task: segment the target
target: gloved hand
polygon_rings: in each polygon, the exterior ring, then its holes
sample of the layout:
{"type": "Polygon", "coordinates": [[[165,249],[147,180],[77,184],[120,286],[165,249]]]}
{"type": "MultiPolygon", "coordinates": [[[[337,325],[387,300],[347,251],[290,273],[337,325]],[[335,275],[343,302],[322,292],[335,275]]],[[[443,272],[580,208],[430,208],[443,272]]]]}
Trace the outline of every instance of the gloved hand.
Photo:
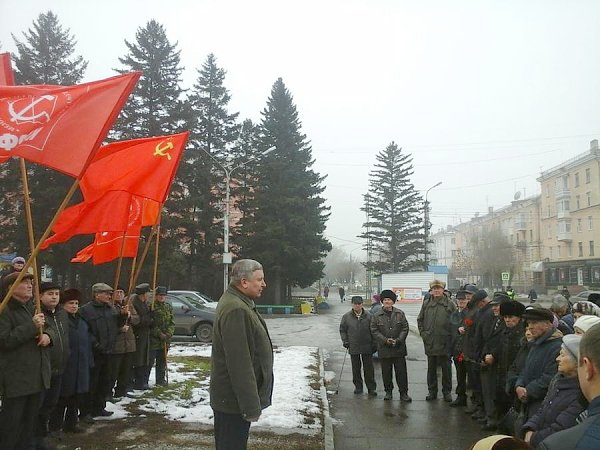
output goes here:
{"type": "Polygon", "coordinates": [[[343,347],[347,349],[349,348],[349,344],[348,342],[344,342],[343,345],[343,347]]]}

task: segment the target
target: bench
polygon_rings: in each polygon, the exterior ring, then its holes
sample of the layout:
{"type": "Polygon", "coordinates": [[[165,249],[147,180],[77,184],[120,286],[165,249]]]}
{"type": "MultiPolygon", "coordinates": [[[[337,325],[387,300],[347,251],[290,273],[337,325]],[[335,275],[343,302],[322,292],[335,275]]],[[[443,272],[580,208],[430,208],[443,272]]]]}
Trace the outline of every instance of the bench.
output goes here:
{"type": "Polygon", "coordinates": [[[294,305],[272,305],[256,304],[256,307],[259,312],[262,312],[270,315],[274,313],[274,311],[285,314],[292,314],[296,308],[294,305]]]}

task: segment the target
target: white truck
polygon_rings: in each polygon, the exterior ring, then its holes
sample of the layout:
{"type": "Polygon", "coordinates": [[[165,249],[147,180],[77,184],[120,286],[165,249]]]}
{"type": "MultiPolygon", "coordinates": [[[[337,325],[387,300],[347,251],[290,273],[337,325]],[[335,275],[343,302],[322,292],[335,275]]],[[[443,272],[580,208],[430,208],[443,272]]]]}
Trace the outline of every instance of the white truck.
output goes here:
{"type": "Polygon", "coordinates": [[[448,279],[448,275],[431,272],[403,272],[399,273],[381,274],[381,290],[388,289],[393,291],[397,294],[399,299],[403,302],[409,303],[422,302],[424,294],[428,292],[429,288],[429,283],[435,279],[441,280],[447,284],[448,279]]]}

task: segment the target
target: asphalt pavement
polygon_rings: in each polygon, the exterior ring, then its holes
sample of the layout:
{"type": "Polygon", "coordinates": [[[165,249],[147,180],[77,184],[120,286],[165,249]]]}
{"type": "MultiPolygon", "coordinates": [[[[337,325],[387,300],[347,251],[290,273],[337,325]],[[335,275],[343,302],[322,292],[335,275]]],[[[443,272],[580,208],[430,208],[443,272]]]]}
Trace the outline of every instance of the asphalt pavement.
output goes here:
{"type": "Polygon", "coordinates": [[[407,340],[408,354],[407,361],[409,385],[409,394],[413,399],[412,403],[401,403],[396,388],[393,401],[383,401],[384,392],[379,363],[375,364],[378,397],[372,398],[364,394],[355,396],[349,357],[339,380],[345,352],[339,336],[339,325],[342,315],[351,308],[349,301],[341,303],[338,296],[329,294],[330,309],[317,314],[291,317],[265,316],[275,346],[306,345],[322,348],[325,359],[326,378],[331,378],[327,389],[333,426],[335,450],[388,450],[423,450],[427,449],[466,450],[476,441],[490,434],[481,430],[479,425],[464,412],[464,408],[452,408],[439,397],[437,401],[426,402],[427,389],[426,380],[426,361],[422,341],[416,331],[416,320],[421,304],[407,304],[403,307],[412,330],[407,340]],[[335,393],[339,381],[339,393],[335,393]]]}

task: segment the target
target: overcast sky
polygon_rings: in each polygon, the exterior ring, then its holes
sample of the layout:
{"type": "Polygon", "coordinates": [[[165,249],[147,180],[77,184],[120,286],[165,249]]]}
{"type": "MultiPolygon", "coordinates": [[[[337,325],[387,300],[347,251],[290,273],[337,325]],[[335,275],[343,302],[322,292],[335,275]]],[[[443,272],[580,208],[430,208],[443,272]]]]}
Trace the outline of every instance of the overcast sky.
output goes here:
{"type": "Polygon", "coordinates": [[[543,171],[587,150],[591,139],[600,138],[600,1],[571,1],[463,1],[339,0],[301,1],[105,0],[97,2],[68,0],[0,0],[0,50],[15,51],[11,33],[21,37],[41,12],[52,10],[77,39],[76,53],[89,61],[85,82],[111,76],[120,56],[127,54],[124,40],[135,41],[135,31],[153,18],[163,25],[171,42],[178,42],[184,68],[184,87],[192,87],[198,69],[211,51],[217,56],[217,64],[228,72],[225,83],[232,96],[230,110],[258,122],[274,81],[281,76],[294,98],[316,161],[314,170],[327,175],[325,195],[332,210],[326,234],[332,243],[357,257],[361,242],[357,237],[365,218],[360,209],[376,154],[393,140],[414,158],[413,184],[423,193],[440,180],[442,185],[430,191],[432,229],[467,221],[475,214],[509,204],[518,190],[525,197],[540,192],[535,178],[543,171]]]}

